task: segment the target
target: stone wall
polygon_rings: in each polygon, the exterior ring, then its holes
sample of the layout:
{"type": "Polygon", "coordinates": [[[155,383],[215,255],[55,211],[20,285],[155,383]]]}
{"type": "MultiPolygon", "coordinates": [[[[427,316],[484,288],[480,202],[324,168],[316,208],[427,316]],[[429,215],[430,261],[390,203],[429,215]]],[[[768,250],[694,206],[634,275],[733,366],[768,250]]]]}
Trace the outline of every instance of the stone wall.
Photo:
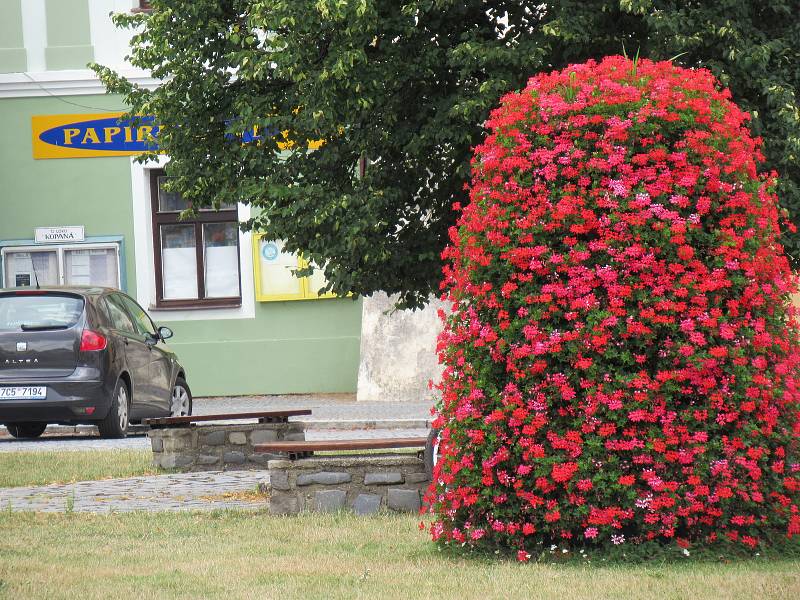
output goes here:
{"type": "Polygon", "coordinates": [[[153,452],[153,464],[158,467],[187,471],[232,470],[263,467],[271,459],[282,458],[280,454],[255,453],[252,445],[276,441],[305,441],[304,424],[297,422],[289,423],[257,423],[217,424],[151,429],[148,434],[153,452]]]}
{"type": "Polygon", "coordinates": [[[393,310],[398,297],[377,293],[363,300],[360,355],[357,395],[357,401],[415,402],[432,401],[433,395],[428,386],[429,380],[438,381],[442,371],[436,353],[436,338],[442,327],[436,311],[445,305],[435,298],[431,298],[430,304],[422,310],[393,310]]]}
{"type": "Polygon", "coordinates": [[[270,505],[271,514],[296,514],[302,511],[336,512],[342,510],[349,510],[361,515],[372,514],[385,508],[392,511],[416,513],[420,510],[422,495],[430,483],[423,460],[412,454],[382,454],[378,455],[357,455],[313,457],[291,461],[287,459],[270,460],[268,464],[270,505]]]}

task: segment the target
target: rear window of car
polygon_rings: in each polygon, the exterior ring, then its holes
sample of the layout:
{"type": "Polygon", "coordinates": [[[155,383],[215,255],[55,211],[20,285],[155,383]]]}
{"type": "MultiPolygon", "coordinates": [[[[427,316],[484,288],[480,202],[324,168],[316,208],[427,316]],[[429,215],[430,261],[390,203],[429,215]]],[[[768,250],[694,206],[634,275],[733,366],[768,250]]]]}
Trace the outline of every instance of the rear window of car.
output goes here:
{"type": "Polygon", "coordinates": [[[60,294],[44,294],[40,295],[0,295],[0,331],[19,331],[57,329],[62,329],[74,326],[78,321],[84,309],[84,300],[76,296],[60,294]]]}

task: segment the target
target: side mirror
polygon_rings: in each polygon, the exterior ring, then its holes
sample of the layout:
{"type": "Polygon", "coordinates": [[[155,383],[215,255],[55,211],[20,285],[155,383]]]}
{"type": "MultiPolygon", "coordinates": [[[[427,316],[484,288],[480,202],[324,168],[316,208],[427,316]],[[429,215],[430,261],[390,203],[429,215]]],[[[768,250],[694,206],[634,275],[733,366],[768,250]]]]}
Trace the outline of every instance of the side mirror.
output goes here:
{"type": "Polygon", "coordinates": [[[165,326],[158,327],[158,334],[162,340],[166,340],[173,337],[174,335],[173,331],[169,328],[165,326]]]}

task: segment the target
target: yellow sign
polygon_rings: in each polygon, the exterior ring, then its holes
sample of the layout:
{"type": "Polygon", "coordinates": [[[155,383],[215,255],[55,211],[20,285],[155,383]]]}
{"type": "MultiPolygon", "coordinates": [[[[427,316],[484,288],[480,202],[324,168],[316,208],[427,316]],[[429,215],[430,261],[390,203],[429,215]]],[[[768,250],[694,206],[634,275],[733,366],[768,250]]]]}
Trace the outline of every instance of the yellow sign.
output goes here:
{"type": "Polygon", "coordinates": [[[253,233],[253,252],[256,294],[256,300],[260,302],[295,300],[308,300],[338,297],[335,293],[329,292],[320,294],[317,292],[327,284],[322,269],[316,268],[310,277],[296,277],[293,270],[309,267],[309,262],[302,257],[284,250],[283,242],[278,240],[270,240],[260,233],[253,233]]]}
{"type": "Polygon", "coordinates": [[[38,115],[32,117],[32,133],[33,155],[34,159],[75,158],[136,155],[144,152],[158,150],[157,138],[159,127],[152,116],[143,116],[125,119],[119,118],[125,113],[38,115]]]}
{"type": "MultiPolygon", "coordinates": [[[[135,155],[150,151],[158,151],[158,135],[160,128],[153,116],[139,116],[134,118],[122,119],[122,113],[41,115],[32,117],[32,135],[33,155],[34,159],[77,158],[135,155]]],[[[251,128],[238,135],[227,133],[226,138],[246,143],[258,142],[263,136],[258,128],[251,128]]],[[[292,149],[296,144],[289,136],[289,131],[283,131],[277,145],[282,150],[292,149]]],[[[315,151],[324,144],[324,140],[307,140],[308,148],[315,151]]],[[[278,131],[269,131],[266,135],[278,135],[278,131]]]]}

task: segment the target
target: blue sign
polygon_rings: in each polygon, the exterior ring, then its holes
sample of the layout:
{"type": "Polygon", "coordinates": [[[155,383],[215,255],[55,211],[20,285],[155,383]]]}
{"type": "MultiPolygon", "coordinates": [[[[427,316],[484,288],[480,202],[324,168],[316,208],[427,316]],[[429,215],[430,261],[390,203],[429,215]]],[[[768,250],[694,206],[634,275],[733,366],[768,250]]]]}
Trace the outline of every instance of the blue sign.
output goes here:
{"type": "Polygon", "coordinates": [[[277,259],[279,254],[279,250],[276,244],[272,242],[263,242],[261,250],[261,254],[264,259],[268,261],[273,261],[277,259]]]}

